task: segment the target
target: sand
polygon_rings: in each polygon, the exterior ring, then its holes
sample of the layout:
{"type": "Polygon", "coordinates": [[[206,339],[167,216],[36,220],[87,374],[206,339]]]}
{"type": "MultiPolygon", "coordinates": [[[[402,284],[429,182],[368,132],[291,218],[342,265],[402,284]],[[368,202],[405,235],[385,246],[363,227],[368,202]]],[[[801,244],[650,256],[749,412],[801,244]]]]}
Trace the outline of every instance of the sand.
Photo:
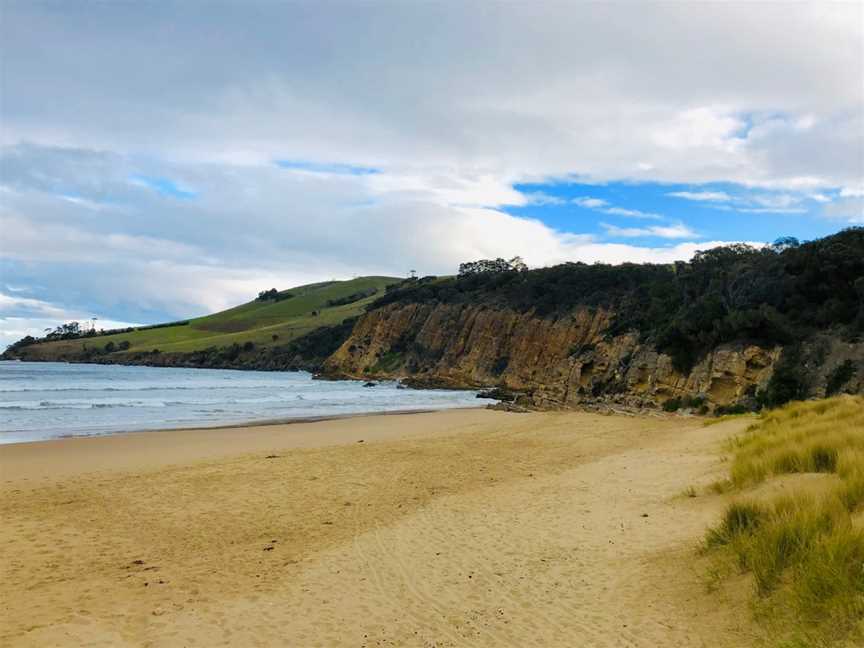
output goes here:
{"type": "Polygon", "coordinates": [[[742,427],[736,421],[703,428],[701,421],[566,413],[509,414],[482,409],[419,414],[366,417],[291,425],[143,433],[0,447],[0,504],[2,559],[0,586],[0,644],[4,646],[421,646],[646,646],[749,646],[755,642],[747,611],[723,605],[705,589],[705,567],[697,557],[697,544],[724,504],[717,496],[684,497],[687,486],[703,487],[724,472],[717,444],[742,427]]]}

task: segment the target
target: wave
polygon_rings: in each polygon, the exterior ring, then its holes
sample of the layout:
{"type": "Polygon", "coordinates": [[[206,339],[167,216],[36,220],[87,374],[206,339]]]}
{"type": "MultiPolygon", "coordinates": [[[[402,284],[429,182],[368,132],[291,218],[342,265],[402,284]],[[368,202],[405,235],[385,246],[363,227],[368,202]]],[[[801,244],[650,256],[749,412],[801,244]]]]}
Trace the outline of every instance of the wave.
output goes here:
{"type": "Polygon", "coordinates": [[[128,407],[164,407],[166,403],[153,404],[137,403],[133,402],[117,403],[65,403],[57,402],[43,401],[38,403],[32,403],[8,405],[0,405],[0,410],[15,411],[63,410],[64,409],[75,409],[79,410],[94,409],[102,409],[128,407]]]}
{"type": "Polygon", "coordinates": [[[46,392],[50,393],[69,392],[125,392],[178,391],[199,390],[203,391],[218,390],[231,390],[272,388],[276,385],[267,384],[263,385],[221,385],[209,386],[205,385],[191,386],[161,386],[139,387],[101,387],[97,388],[83,387],[35,388],[22,388],[0,389],[0,393],[39,393],[46,392]]]}
{"type": "Polygon", "coordinates": [[[294,398],[283,395],[259,398],[204,399],[170,400],[120,400],[112,402],[71,401],[53,401],[47,400],[36,402],[20,402],[8,403],[0,405],[0,411],[31,411],[71,409],[76,410],[122,408],[157,408],[191,406],[206,407],[210,406],[253,405],[281,405],[290,407],[290,403],[298,401],[294,398]]]}

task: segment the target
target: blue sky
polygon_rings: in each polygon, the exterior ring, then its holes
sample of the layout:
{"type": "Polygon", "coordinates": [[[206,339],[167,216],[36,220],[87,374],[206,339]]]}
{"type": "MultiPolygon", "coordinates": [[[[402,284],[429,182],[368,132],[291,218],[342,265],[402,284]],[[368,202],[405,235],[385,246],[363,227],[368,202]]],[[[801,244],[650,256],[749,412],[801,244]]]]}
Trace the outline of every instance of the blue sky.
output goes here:
{"type": "Polygon", "coordinates": [[[741,239],[757,242],[771,242],[781,236],[793,236],[805,241],[838,231],[837,223],[825,218],[821,210],[834,192],[826,191],[804,194],[750,189],[729,183],[711,183],[699,185],[615,182],[596,184],[563,181],[537,184],[515,184],[517,190],[534,198],[533,202],[523,206],[506,208],[515,215],[538,218],[551,227],[566,232],[591,234],[609,241],[630,242],[637,240],[648,245],[660,245],[671,239],[719,241],[741,239]],[[652,228],[659,228],[666,236],[651,235],[652,228]],[[675,227],[680,227],[680,234],[675,233],[675,227]]]}
{"type": "Polygon", "coordinates": [[[137,183],[152,189],[163,195],[184,200],[192,199],[196,197],[197,193],[191,190],[182,188],[174,181],[168,178],[137,176],[131,176],[129,182],[137,183]]]}
{"type": "Polygon", "coordinates": [[[103,323],[148,323],[192,317],[243,303],[264,289],[363,275],[448,274],[468,259],[521,256],[533,267],[565,262],[667,262],[690,259],[697,250],[734,241],[769,242],[785,235],[809,240],[864,221],[864,3],[819,3],[788,6],[774,3],[384,3],[251,3],[229,1],[210,5],[204,18],[197,3],[163,0],[158,3],[4,3],[0,32],[0,65],[4,95],[0,113],[0,346],[63,321],[96,317],[103,323]]]}

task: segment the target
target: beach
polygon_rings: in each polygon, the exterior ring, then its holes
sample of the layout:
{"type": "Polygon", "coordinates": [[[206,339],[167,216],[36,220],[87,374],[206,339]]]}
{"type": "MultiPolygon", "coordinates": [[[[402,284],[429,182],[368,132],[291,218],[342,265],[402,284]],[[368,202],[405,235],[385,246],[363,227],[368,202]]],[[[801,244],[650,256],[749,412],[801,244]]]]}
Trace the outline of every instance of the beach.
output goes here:
{"type": "Polygon", "coordinates": [[[611,416],[571,412],[517,414],[477,409],[357,417],[295,424],[137,433],[6,445],[0,448],[0,504],[2,555],[0,642],[5,646],[646,646],[747,646],[756,641],[745,610],[718,603],[707,591],[697,546],[725,503],[720,497],[702,494],[706,485],[724,474],[720,443],[745,426],[738,420],[705,427],[699,418],[611,416]],[[690,486],[700,491],[698,498],[684,495],[690,486]]]}

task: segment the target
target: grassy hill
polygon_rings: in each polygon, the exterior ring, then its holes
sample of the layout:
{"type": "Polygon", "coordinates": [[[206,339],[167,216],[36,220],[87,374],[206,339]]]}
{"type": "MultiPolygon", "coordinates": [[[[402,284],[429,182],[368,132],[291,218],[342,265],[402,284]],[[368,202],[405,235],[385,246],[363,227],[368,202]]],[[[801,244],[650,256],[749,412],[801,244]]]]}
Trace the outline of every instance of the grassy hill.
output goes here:
{"type": "Polygon", "coordinates": [[[278,300],[255,300],[218,313],[182,322],[107,334],[41,342],[15,348],[6,354],[26,360],[91,360],[119,361],[145,353],[152,356],[155,349],[161,354],[189,354],[215,348],[231,348],[234,344],[261,351],[281,348],[318,329],[337,326],[361,313],[369,303],[384,294],[386,286],[398,282],[398,278],[375,276],[342,281],[333,281],[300,286],[278,293],[278,300]]]}

